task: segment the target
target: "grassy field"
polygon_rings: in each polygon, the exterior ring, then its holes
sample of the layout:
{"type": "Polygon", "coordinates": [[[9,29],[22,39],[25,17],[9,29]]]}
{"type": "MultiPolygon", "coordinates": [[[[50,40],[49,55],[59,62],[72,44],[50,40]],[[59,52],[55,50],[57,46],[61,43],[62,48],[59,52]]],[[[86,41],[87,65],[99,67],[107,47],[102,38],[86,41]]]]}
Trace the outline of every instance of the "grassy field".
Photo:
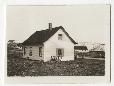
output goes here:
{"type": "Polygon", "coordinates": [[[7,63],[7,75],[10,76],[104,76],[105,74],[105,60],[101,60],[89,59],[78,59],[75,61],[69,61],[53,62],[45,62],[30,60],[19,58],[8,58],[7,63]]]}

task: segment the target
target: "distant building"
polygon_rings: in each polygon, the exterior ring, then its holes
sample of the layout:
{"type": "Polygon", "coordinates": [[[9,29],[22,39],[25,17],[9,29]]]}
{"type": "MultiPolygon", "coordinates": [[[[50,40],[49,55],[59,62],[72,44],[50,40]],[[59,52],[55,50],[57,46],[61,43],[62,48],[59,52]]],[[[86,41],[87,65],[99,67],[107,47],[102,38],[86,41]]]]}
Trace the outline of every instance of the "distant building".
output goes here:
{"type": "Polygon", "coordinates": [[[101,45],[97,46],[90,50],[90,56],[93,58],[105,58],[105,47],[104,49],[105,45],[106,44],[99,44],[101,45]]]}
{"type": "Polygon", "coordinates": [[[74,46],[74,53],[75,59],[78,58],[84,58],[86,55],[88,51],[88,50],[87,46],[74,46]]]}
{"type": "Polygon", "coordinates": [[[52,27],[52,23],[49,23],[49,29],[38,31],[37,31],[28,38],[28,39],[23,42],[24,48],[24,58],[28,58],[30,59],[37,60],[50,61],[51,59],[55,59],[65,61],[70,60],[74,60],[74,44],[77,44],[69,35],[62,26],[57,27],[53,28],[52,27]]]}
{"type": "Polygon", "coordinates": [[[74,46],[74,50],[78,52],[88,52],[87,46],[74,46]]]}

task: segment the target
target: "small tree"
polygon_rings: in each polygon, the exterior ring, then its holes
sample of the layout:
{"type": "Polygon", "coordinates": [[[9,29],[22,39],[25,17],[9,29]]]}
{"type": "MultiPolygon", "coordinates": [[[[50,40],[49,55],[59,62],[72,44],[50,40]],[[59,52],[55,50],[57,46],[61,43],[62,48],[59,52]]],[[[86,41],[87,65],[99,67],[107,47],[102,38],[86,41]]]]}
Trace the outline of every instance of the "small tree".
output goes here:
{"type": "Polygon", "coordinates": [[[16,45],[15,40],[9,40],[7,44],[7,55],[13,57],[11,56],[15,56],[15,50],[17,46],[17,43],[16,45]]]}

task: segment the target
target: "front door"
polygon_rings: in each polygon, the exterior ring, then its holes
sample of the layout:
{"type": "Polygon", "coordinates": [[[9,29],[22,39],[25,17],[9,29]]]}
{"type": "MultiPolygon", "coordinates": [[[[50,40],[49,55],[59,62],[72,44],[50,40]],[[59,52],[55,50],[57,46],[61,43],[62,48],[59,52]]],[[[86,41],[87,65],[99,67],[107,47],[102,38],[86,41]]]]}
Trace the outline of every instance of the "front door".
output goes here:
{"type": "Polygon", "coordinates": [[[62,57],[64,56],[64,49],[62,48],[57,48],[56,50],[56,54],[59,60],[63,58],[62,57]]]}

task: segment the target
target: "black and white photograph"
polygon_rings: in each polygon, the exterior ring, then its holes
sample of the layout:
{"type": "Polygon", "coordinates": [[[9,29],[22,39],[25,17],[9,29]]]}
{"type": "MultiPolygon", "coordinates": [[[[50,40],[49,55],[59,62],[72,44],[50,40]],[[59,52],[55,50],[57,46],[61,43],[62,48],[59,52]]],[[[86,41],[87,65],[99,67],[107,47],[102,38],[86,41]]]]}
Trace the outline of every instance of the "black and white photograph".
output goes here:
{"type": "Polygon", "coordinates": [[[104,77],[108,79],[110,78],[110,23],[110,5],[106,4],[107,5],[91,5],[87,4],[89,5],[55,5],[48,5],[50,6],[44,5],[11,5],[7,6],[6,13],[6,42],[7,48],[6,46],[7,51],[6,56],[7,60],[5,61],[7,62],[6,73],[7,77],[36,77],[34,78],[41,77],[55,77],[57,76],[62,77],[66,76],[71,77],[86,77],[84,76],[91,77],[104,77]]]}

